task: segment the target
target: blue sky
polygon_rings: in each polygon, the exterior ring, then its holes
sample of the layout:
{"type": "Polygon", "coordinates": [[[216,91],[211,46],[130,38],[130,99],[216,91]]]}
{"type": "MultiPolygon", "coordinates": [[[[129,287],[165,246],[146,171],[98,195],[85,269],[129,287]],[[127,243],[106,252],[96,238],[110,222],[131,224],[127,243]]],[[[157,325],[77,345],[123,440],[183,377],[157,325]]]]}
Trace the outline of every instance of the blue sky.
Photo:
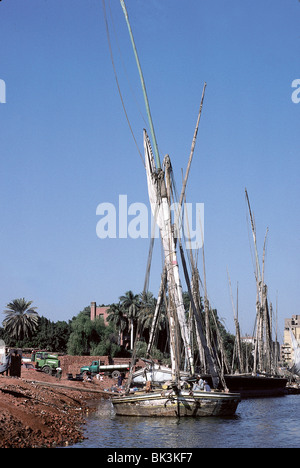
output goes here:
{"type": "MultiPolygon", "coordinates": [[[[242,333],[251,334],[254,326],[256,291],[244,191],[247,187],[256,223],[259,252],[261,258],[265,233],[269,227],[265,275],[274,309],[278,297],[279,331],[283,334],[284,318],[299,313],[299,193],[299,142],[300,105],[292,101],[292,81],[300,79],[299,26],[300,4],[297,0],[186,0],[126,0],[127,7],[145,78],[161,157],[170,153],[178,189],[181,189],[181,171],[186,169],[204,81],[207,86],[197,144],[187,191],[188,202],[205,204],[205,248],[208,292],[210,300],[229,329],[233,331],[233,316],[226,271],[228,267],[234,291],[239,282],[239,310],[242,333]]],[[[33,301],[40,314],[54,321],[70,319],[92,301],[108,304],[130,289],[139,294],[143,288],[149,244],[149,239],[99,239],[96,234],[97,206],[105,201],[118,207],[119,194],[127,195],[128,205],[136,202],[148,203],[145,172],[125,118],[115,80],[107,40],[102,2],[98,0],[63,0],[3,0],[0,5],[0,78],[6,83],[6,103],[0,103],[1,154],[0,167],[0,238],[1,242],[0,287],[1,309],[14,298],[23,297],[33,301]]],[[[129,119],[141,150],[146,116],[138,75],[125,21],[119,0],[110,0],[106,5],[116,68],[129,119]]],[[[161,270],[161,249],[157,242],[149,289],[157,296],[161,270]]],[[[198,265],[201,275],[202,265],[200,252],[198,265]]]]}

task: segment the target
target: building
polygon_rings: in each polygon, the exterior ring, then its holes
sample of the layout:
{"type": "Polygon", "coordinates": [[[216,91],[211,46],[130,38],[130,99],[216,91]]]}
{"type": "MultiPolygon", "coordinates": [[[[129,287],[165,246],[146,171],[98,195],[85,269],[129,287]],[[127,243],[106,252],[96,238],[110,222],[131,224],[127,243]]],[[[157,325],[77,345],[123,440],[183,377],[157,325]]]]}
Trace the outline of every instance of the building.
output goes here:
{"type": "Polygon", "coordinates": [[[255,338],[247,335],[245,337],[241,337],[242,344],[243,343],[250,345],[251,343],[253,350],[255,346],[255,338]]]}
{"type": "MultiPolygon", "coordinates": [[[[98,306],[97,307],[96,302],[91,302],[90,307],[90,318],[93,322],[97,317],[102,317],[104,321],[104,323],[107,327],[109,324],[107,317],[108,318],[110,306],[98,306]]],[[[130,335],[128,332],[120,331],[119,340],[118,344],[119,344],[125,348],[129,348],[130,339],[130,335]]]]}
{"type": "Polygon", "coordinates": [[[300,315],[293,315],[292,318],[285,319],[284,338],[284,343],[282,347],[282,360],[290,366],[292,366],[294,362],[294,355],[291,337],[290,330],[292,331],[298,343],[300,344],[300,315]]]}
{"type": "Polygon", "coordinates": [[[90,309],[91,309],[90,316],[91,320],[95,320],[98,317],[102,317],[106,326],[108,325],[108,319],[107,321],[109,306],[96,306],[96,302],[91,302],[90,309]]]}

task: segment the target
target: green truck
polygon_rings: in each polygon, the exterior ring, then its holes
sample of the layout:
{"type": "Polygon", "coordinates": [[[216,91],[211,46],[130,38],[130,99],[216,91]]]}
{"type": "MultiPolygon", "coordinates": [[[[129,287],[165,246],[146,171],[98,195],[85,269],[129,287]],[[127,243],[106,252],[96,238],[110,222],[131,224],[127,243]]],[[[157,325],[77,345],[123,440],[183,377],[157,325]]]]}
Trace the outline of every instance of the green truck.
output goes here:
{"type": "Polygon", "coordinates": [[[102,364],[102,362],[97,360],[93,360],[90,366],[85,366],[81,367],[80,372],[80,374],[84,375],[89,374],[94,375],[99,373],[103,373],[108,376],[113,378],[116,379],[121,375],[121,372],[125,372],[129,370],[130,363],[124,364],[120,364],[106,365],[102,364]]]}
{"type": "Polygon", "coordinates": [[[48,352],[33,351],[31,358],[31,362],[35,364],[35,368],[45,373],[50,374],[54,373],[54,370],[56,373],[56,369],[60,367],[60,362],[57,354],[52,354],[48,352]]]}

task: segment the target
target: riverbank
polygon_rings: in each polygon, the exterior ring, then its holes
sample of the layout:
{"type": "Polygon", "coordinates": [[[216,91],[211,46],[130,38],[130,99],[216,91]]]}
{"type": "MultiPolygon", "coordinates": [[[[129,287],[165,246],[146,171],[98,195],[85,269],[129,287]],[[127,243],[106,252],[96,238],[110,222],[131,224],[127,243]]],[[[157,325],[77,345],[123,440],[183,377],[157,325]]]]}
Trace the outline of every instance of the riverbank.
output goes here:
{"type": "Polygon", "coordinates": [[[34,370],[22,370],[22,378],[0,376],[0,448],[28,448],[51,447],[72,445],[83,439],[83,431],[87,412],[91,411],[88,402],[110,396],[104,390],[115,382],[106,377],[103,381],[83,382],[69,381],[65,379],[58,381],[56,378],[34,370]]]}

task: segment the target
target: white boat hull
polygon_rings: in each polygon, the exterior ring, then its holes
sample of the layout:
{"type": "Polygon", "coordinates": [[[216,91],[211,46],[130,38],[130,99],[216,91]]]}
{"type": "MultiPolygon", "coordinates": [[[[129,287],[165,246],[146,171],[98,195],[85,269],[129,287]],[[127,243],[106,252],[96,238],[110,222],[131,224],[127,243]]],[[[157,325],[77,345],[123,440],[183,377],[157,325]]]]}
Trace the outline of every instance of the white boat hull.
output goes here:
{"type": "Polygon", "coordinates": [[[123,416],[160,417],[199,417],[222,416],[231,416],[235,413],[241,397],[237,394],[231,394],[220,392],[206,392],[194,391],[196,392],[182,391],[177,395],[172,391],[164,391],[166,392],[136,393],[136,394],[113,398],[112,402],[116,415],[123,416]]]}

